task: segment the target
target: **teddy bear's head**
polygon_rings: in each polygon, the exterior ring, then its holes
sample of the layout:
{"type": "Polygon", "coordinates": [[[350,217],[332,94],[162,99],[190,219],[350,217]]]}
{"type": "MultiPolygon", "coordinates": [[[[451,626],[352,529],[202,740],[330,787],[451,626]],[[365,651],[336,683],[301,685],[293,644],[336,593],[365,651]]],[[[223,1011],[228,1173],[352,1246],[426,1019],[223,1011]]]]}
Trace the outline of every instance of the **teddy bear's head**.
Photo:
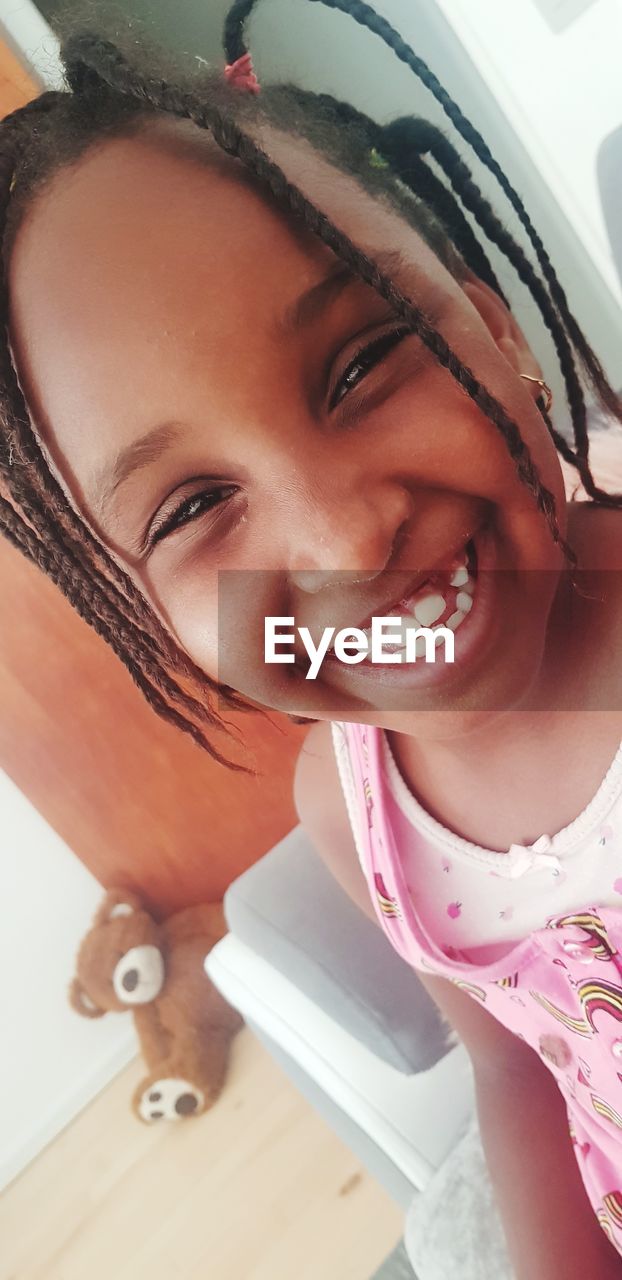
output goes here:
{"type": "Polygon", "coordinates": [[[70,1000],[74,1009],[84,1016],[94,1018],[112,1010],[120,1011],[149,1003],[158,996],[164,983],[165,965],[160,943],[160,929],[142,905],[137,896],[129,892],[113,890],[107,893],[95,917],[92,927],[82,941],[77,958],[76,974],[70,986],[70,1000]]]}

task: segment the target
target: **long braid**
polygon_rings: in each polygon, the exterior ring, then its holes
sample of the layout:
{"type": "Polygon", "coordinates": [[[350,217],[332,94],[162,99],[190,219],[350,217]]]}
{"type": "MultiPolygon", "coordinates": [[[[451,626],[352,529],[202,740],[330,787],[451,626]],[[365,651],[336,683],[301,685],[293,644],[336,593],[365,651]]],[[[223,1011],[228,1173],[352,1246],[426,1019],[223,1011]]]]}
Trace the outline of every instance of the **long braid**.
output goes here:
{"type": "MultiPolygon", "coordinates": [[[[104,561],[104,568],[115,563],[81,522],[66,500],[58,483],[43,463],[43,456],[27,419],[12,411],[11,400],[21,395],[7,347],[0,341],[0,383],[5,389],[0,405],[7,435],[0,438],[0,471],[13,500],[33,527],[46,530],[49,553],[57,555],[59,546],[63,548],[63,556],[72,558],[74,574],[80,577],[83,594],[113,619],[117,634],[122,635],[130,653],[133,645],[138,645],[144,662],[152,666],[160,660],[170,663],[175,660],[175,648],[169,636],[129,578],[119,570],[119,580],[127,579],[127,596],[110,580],[98,565],[98,559],[104,561]],[[153,633],[141,626],[143,618],[149,623],[154,622],[153,633]],[[89,544],[99,559],[88,558],[89,544]],[[34,475],[42,483],[34,486],[30,480],[34,475]]],[[[212,724],[214,720],[207,707],[193,699],[165,675],[168,694],[189,712],[212,724]]],[[[177,668],[181,674],[196,681],[198,672],[202,686],[213,694],[217,687],[199,670],[187,663],[184,654],[177,668]]],[[[233,695],[232,706],[241,701],[233,695]]]]}
{"type": "MultiPolygon", "coordinates": [[[[425,120],[412,116],[396,119],[383,126],[353,106],[326,93],[314,93],[287,85],[287,98],[304,109],[311,107],[314,117],[322,115],[327,122],[356,126],[364,134],[372,158],[376,152],[379,161],[384,159],[391,169],[436,218],[466,264],[478,277],[489,285],[507,305],[507,301],[484,250],[452,192],[436,176],[422,157],[429,149],[429,130],[435,128],[425,120]]],[[[268,110],[271,114],[274,91],[269,91],[268,110]]]]}
{"type": "Polygon", "coordinates": [[[568,338],[561,320],[542,281],[538,277],[520,245],[511,236],[475,182],[471,172],[457,151],[445,136],[437,130],[431,130],[428,139],[429,152],[443,169],[457,194],[465,206],[475,217],[490,241],[503,252],[514,268],[521,281],[529,290],[554,341],[566,383],[569,403],[572,411],[579,455],[587,457],[588,446],[585,401],[568,338]]]}
{"type": "MultiPolygon", "coordinates": [[[[71,506],[57,480],[45,463],[42,452],[31,425],[27,407],[13,365],[5,338],[0,344],[0,385],[4,390],[2,409],[7,438],[0,440],[0,463],[11,491],[20,505],[41,501],[47,503],[66,535],[75,537],[77,554],[83,551],[89,573],[101,567],[102,588],[110,592],[120,610],[126,609],[128,619],[135,627],[137,618],[145,624],[155,651],[169,661],[176,650],[172,640],[128,575],[93,535],[71,506]],[[19,474],[19,467],[24,475],[21,484],[16,478],[19,474]],[[34,478],[34,487],[28,488],[30,476],[34,478]]],[[[67,94],[51,90],[2,119],[3,152],[0,158],[0,217],[5,214],[16,174],[15,165],[24,136],[24,126],[52,111],[66,100],[67,94]]],[[[180,671],[189,678],[205,678],[180,650],[175,656],[180,671]]],[[[5,318],[4,333],[8,325],[8,302],[6,279],[0,282],[0,309],[5,318]]]]}
{"type": "MultiPolygon", "coordinates": [[[[288,85],[288,98],[302,106],[313,104],[314,110],[326,112],[326,119],[344,124],[354,123],[364,129],[368,145],[390,164],[394,172],[415,195],[426,202],[452,240],[466,265],[507,303],[487,257],[455,198],[421,157],[430,151],[446,173],[451,172],[452,185],[458,186],[457,176],[447,161],[448,154],[459,161],[459,156],[436,127],[423,119],[415,117],[400,118],[382,126],[354,107],[326,93],[314,94],[288,85]]],[[[556,430],[548,414],[540,403],[540,411],[557,450],[566,461],[580,472],[586,492],[606,504],[618,506],[617,497],[595,486],[588,464],[582,463],[561,433],[556,430]]],[[[531,289],[532,281],[540,283],[519,247],[497,220],[491,236],[511,260],[516,257],[525,282],[531,289]]],[[[560,328],[560,322],[552,308],[547,294],[540,284],[540,298],[544,318],[552,330],[560,328]]],[[[494,211],[488,206],[491,228],[495,219],[494,211]]],[[[572,416],[577,439],[576,411],[572,416]]]]}
{"type": "MultiPolygon", "coordinates": [[[[14,463],[11,467],[3,470],[7,491],[34,529],[44,530],[40,540],[50,555],[57,555],[61,547],[63,559],[71,559],[74,577],[80,580],[82,591],[102,618],[108,618],[128,647],[128,652],[133,652],[145,662],[145,669],[158,664],[166,683],[166,692],[190,713],[213,725],[214,719],[207,706],[193,698],[166,674],[162,662],[172,665],[179,674],[196,682],[198,672],[204,692],[221,694],[221,689],[182,656],[181,662],[177,663],[174,643],[170,642],[166,649],[141,624],[141,614],[133,611],[131,601],[117,590],[107,577],[99,571],[96,564],[85,557],[84,548],[78,539],[69,534],[66,525],[57,519],[57,513],[43,503],[38,493],[20,479],[21,466],[14,463]]],[[[234,694],[230,705],[248,711],[248,705],[234,694]]],[[[168,636],[154,614],[154,621],[164,636],[168,636]]],[[[132,584],[134,594],[139,595],[132,584]]]]}
{"type": "Polygon", "coordinates": [[[286,208],[357,274],[365,282],[375,289],[409,325],[501,434],[516,465],[519,478],[526,485],[547,521],[553,538],[570,560],[575,561],[574,553],[559,532],[553,493],[542,485],[528,448],[523,441],[518,427],[500,402],[487,390],[468,366],[464,365],[418,307],[401,293],[390,279],[292,183],[288,181],[283,172],[233,119],[225,117],[220,109],[190,90],[168,85],[164,80],[143,76],[129,65],[115,46],[90,35],[74,37],[66,48],[66,67],[69,83],[76,91],[95,77],[115,91],[135,97],[157,110],[170,112],[209,131],[223,151],[239,159],[273,195],[281,206],[286,208]]]}
{"type": "MultiPolygon", "coordinates": [[[[96,589],[92,589],[90,601],[78,576],[74,576],[75,564],[65,547],[60,553],[58,546],[44,544],[6,500],[0,497],[0,527],[11,543],[43,571],[60,590],[78,613],[114,651],[121,658],[135,683],[153,707],[161,712],[165,705],[173,713],[174,723],[218,761],[240,771],[247,771],[244,766],[226,760],[188,716],[179,715],[166,700],[170,698],[173,692],[171,681],[161,666],[152,662],[139,641],[120,626],[119,616],[104,600],[96,599],[96,589]]],[[[218,723],[216,717],[188,695],[185,699],[185,711],[207,722],[213,727],[218,723]]]]}
{"type": "MultiPolygon", "coordinates": [[[[426,184],[429,197],[436,200],[435,211],[469,266],[493,287],[487,257],[475,267],[472,246],[464,242],[464,231],[449,210],[454,226],[443,213],[442,186],[428,168],[428,176],[421,167],[421,156],[429,152],[441,167],[461,201],[472,214],[490,241],[503,252],[529,290],[554,341],[566,389],[577,452],[564,451],[564,456],[579,473],[586,492],[603,505],[618,506],[622,496],[608,493],[595,484],[589,465],[589,439],[585,398],[575,363],[571,342],[597,388],[602,401],[619,419],[622,415],[622,402],[606,381],[602,368],[569,311],[567,301],[548,258],[522,204],[485,143],[425,63],[386,20],[362,0],[318,0],[346,14],[378,36],[406,63],[432,92],[463,137],[500,182],[531,239],[538,256],[544,255],[548,270],[541,264],[549,289],[538,276],[521,247],[504,226],[476,184],[466,163],[442,132],[428,122],[409,116],[384,127],[386,139],[384,151],[398,177],[418,195],[425,198],[426,184]]],[[[244,26],[258,0],[236,0],[226,18],[223,39],[226,55],[232,60],[246,52],[244,26]]]]}
{"type": "MultiPolygon", "coordinates": [[[[619,397],[610,385],[598,358],[587,341],[570,309],[566,295],[558,279],[544,245],[521,199],[475,126],[465,117],[460,108],[422,58],[415,53],[388,21],[362,0],[311,0],[347,14],[358,23],[380,38],[415,74],[430,91],[460,134],[495,178],[515,211],[532,245],[554,302],[565,322],[573,345],[603,402],[616,417],[622,411],[619,397]]],[[[250,12],[253,4],[244,4],[239,7],[250,12]]]]}
{"type": "Polygon", "coordinates": [[[451,192],[432,170],[423,157],[428,148],[419,138],[421,127],[427,123],[413,117],[397,121],[382,130],[384,143],[383,150],[398,177],[421,199],[431,208],[452,240],[465,263],[478,278],[488,285],[507,305],[507,301],[484,249],[451,192]]]}
{"type": "Polygon", "coordinates": [[[144,643],[141,633],[136,627],[132,628],[91,579],[84,580],[80,565],[73,552],[73,548],[64,541],[41,538],[6,499],[0,497],[0,520],[4,529],[12,532],[14,541],[19,540],[25,552],[40,565],[45,562],[47,573],[75,608],[78,599],[107,636],[114,636],[117,649],[122,648],[130,657],[134,670],[141,669],[165,696],[176,699],[187,713],[214,727],[217,719],[207,706],[175,686],[167,672],[144,643]]]}
{"type": "MultiPolygon", "coordinates": [[[[143,637],[151,641],[154,651],[170,661],[175,650],[170,636],[163,628],[130,578],[118,565],[80,519],[67,500],[60,485],[44,462],[43,455],[26,414],[25,404],[14,371],[6,343],[0,340],[0,383],[6,390],[0,397],[0,408],[6,432],[0,440],[0,465],[6,484],[15,500],[31,519],[43,512],[56,523],[58,533],[73,543],[76,553],[89,573],[97,572],[103,589],[134,626],[143,622],[147,629],[142,631],[143,637]],[[22,400],[23,413],[15,413],[12,408],[16,401],[22,400]]],[[[196,678],[196,673],[184,659],[182,664],[183,674],[196,678]]]]}
{"type": "MultiPolygon", "coordinates": [[[[60,485],[45,463],[41,449],[32,429],[27,409],[8,349],[6,320],[0,338],[0,406],[5,432],[0,438],[0,471],[7,491],[33,526],[42,529],[50,553],[60,546],[74,558],[74,576],[79,575],[83,599],[91,602],[95,616],[104,609],[114,618],[115,635],[122,635],[132,658],[132,647],[138,640],[141,660],[153,671],[158,663],[167,695],[187,713],[196,716],[211,725],[216,722],[207,704],[197,701],[166,673],[162,663],[168,664],[183,677],[199,685],[204,693],[215,694],[217,687],[175,644],[136,586],[81,520],[68,501],[60,485]]],[[[4,148],[0,162],[0,216],[8,201],[13,174],[16,144],[26,120],[53,110],[67,94],[49,93],[13,113],[1,124],[4,148]]],[[[220,696],[233,708],[249,711],[249,704],[233,691],[219,690],[220,696]]],[[[0,308],[8,316],[6,283],[0,285],[0,308]]]]}
{"type": "MultiPolygon", "coordinates": [[[[369,139],[369,144],[389,159],[395,172],[423,200],[428,203],[453,241],[467,265],[505,301],[502,291],[484,251],[458,205],[447,190],[421,158],[430,125],[425,121],[410,116],[383,126],[348,103],[341,101],[326,93],[310,94],[292,86],[287,88],[294,100],[307,101],[313,97],[314,104],[321,108],[326,106],[334,117],[346,123],[353,122],[363,127],[369,139]]],[[[223,45],[228,61],[233,62],[247,51],[244,36],[245,23],[258,0],[236,0],[226,16],[223,33],[223,45]]]]}
{"type": "Polygon", "coordinates": [[[228,62],[233,63],[247,51],[244,35],[245,24],[258,0],[237,0],[232,5],[226,15],[223,32],[223,46],[228,62]]]}
{"type": "Polygon", "coordinates": [[[589,467],[589,440],[585,399],[569,341],[560,316],[553,306],[548,293],[522,249],[503,225],[490,204],[483,196],[466,164],[446,137],[432,126],[428,127],[426,148],[443,169],[466,208],[473,214],[490,241],[500,249],[514,268],[520,280],[529,290],[553,339],[564,379],[575,439],[576,453],[564,455],[579,472],[586,491],[593,497],[609,504],[613,496],[595,486],[589,467]]]}

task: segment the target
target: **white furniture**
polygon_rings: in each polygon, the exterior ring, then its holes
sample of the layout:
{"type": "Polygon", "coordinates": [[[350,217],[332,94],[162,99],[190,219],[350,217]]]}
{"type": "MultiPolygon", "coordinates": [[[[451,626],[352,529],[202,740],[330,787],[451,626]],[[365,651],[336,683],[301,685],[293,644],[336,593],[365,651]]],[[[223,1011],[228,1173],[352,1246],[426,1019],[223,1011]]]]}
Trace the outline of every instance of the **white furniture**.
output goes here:
{"type": "Polygon", "coordinates": [[[334,1107],[342,1113],[341,1133],[362,1156],[371,1169],[403,1205],[410,1203],[413,1193],[424,1189],[462,1135],[473,1113],[473,1087],[470,1067],[463,1046],[453,1047],[432,1069],[407,1076],[383,1061],[345,1030],[264,958],[230,934],[208,956],[208,973],[222,992],[273,1051],[303,1091],[305,1075],[316,1087],[312,1100],[334,1125],[334,1107]],[[404,1181],[386,1176],[385,1165],[378,1152],[401,1174],[404,1181]],[[357,1143],[356,1128],[367,1141],[357,1143]],[[329,1105],[322,1107],[322,1094],[329,1105]]]}
{"type": "Polygon", "coordinates": [[[207,973],[315,1107],[404,1209],[426,1188],[457,1147],[474,1116],[473,1078],[465,1050],[458,1045],[413,971],[391,947],[384,934],[353,904],[333,879],[301,829],[297,828],[231,886],[224,901],[230,931],[206,958],[207,973]]]}

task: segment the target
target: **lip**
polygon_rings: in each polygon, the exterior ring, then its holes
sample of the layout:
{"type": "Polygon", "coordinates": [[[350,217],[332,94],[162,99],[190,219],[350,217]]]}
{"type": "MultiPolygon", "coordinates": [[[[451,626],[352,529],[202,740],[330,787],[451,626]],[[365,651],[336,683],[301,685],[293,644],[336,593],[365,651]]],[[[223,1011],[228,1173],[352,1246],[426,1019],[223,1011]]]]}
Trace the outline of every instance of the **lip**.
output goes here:
{"type": "Polygon", "coordinates": [[[475,542],[479,531],[469,535],[460,542],[453,551],[444,553],[437,565],[415,576],[410,582],[408,587],[397,599],[393,599],[391,603],[383,603],[377,606],[361,621],[354,624],[355,629],[366,630],[371,626],[373,617],[384,616],[390,616],[395,610],[407,610],[409,602],[415,594],[419,592],[422,587],[437,574],[449,571],[455,561],[464,551],[470,542],[475,542]]]}
{"type": "MultiPolygon", "coordinates": [[[[322,668],[323,673],[347,672],[346,679],[353,692],[356,686],[374,684],[387,687],[414,688],[428,688],[440,683],[447,687],[454,683],[453,672],[460,681],[463,672],[472,666],[479,653],[484,655],[494,638],[495,623],[494,598],[496,594],[494,584],[495,575],[492,571],[497,565],[497,550],[489,525],[481,528],[472,538],[476,548],[478,577],[474,606],[454,634],[454,664],[448,664],[444,661],[407,663],[374,663],[368,658],[346,669],[332,652],[327,653],[322,668]]],[[[330,677],[325,683],[336,690],[338,686],[344,691],[343,680],[333,681],[330,677]]],[[[428,575],[420,580],[425,581],[428,575]]]]}
{"type": "MultiPolygon", "coordinates": [[[[477,543],[477,538],[483,527],[481,524],[476,531],[462,538],[453,550],[444,552],[435,566],[413,576],[405,590],[397,597],[393,597],[390,603],[382,602],[374,607],[363,620],[355,623],[347,622],[335,627],[336,634],[342,628],[366,630],[370,627],[373,617],[389,616],[398,611],[408,611],[409,602],[425,583],[430,580],[437,574],[449,571],[453,564],[471,542],[477,543]]],[[[326,653],[324,662],[338,662],[331,644],[326,653]]],[[[303,649],[296,652],[297,661],[304,664],[308,657],[303,649]]],[[[312,633],[314,643],[318,642],[319,636],[312,633]]],[[[381,668],[386,664],[373,664],[381,668]]],[[[393,570],[395,573],[404,571],[393,570]]]]}

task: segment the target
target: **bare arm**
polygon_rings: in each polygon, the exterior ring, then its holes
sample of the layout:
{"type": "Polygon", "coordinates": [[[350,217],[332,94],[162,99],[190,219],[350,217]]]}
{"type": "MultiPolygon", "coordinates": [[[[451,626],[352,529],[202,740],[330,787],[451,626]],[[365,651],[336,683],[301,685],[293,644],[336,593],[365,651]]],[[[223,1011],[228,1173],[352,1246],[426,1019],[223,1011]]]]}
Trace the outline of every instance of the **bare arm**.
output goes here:
{"type": "MultiPolygon", "coordinates": [[[[570,1141],[565,1103],[552,1075],[531,1048],[496,1021],[486,1010],[447,980],[419,973],[420,979],[468,1049],[474,1067],[479,1121],[484,1148],[517,1280],[622,1280],[622,1260],[601,1230],[586,1193],[570,1141]]],[[[378,923],[358,860],[334,759],[329,725],[312,727],[300,754],[295,783],[295,797],[299,816],[317,850],[342,887],[371,920],[378,923]]]]}
{"type": "Polygon", "coordinates": [[[603,1233],[588,1198],[571,1144],[565,1103],[553,1076],[530,1047],[509,1032],[480,1006],[445,979],[420,975],[427,989],[465,1043],[474,1065],[479,1125],[488,1166],[517,1280],[582,1280],[587,1276],[605,1280],[622,1280],[622,1259],[603,1233]]]}

